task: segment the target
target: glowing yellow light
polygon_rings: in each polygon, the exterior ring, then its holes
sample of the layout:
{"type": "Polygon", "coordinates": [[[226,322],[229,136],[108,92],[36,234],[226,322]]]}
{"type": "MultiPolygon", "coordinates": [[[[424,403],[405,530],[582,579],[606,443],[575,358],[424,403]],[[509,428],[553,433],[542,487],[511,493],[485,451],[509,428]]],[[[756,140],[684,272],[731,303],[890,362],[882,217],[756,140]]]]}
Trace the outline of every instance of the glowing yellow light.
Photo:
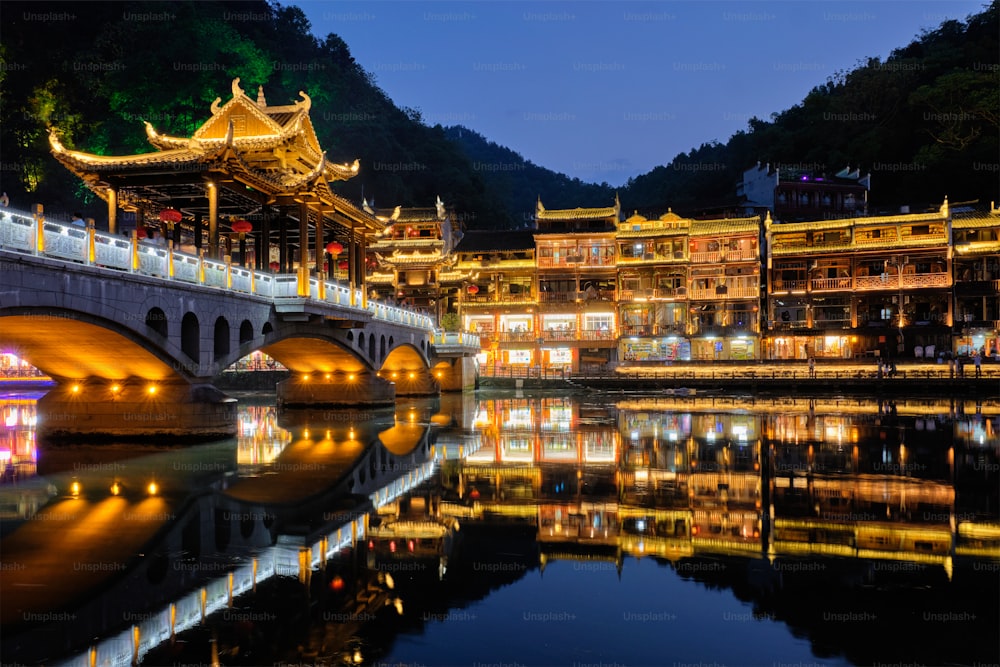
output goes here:
{"type": "Polygon", "coordinates": [[[81,486],[79,482],[75,481],[71,485],[70,490],[72,495],[77,496],[81,493],[81,486]]]}
{"type": "Polygon", "coordinates": [[[355,376],[353,373],[348,375],[348,379],[351,381],[353,381],[355,380],[355,376]]]}
{"type": "Polygon", "coordinates": [[[150,482],[147,487],[147,492],[148,490],[149,495],[156,495],[158,492],[158,485],[154,482],[150,482]]]}
{"type": "Polygon", "coordinates": [[[393,372],[391,376],[393,379],[397,378],[397,375],[399,375],[395,372],[393,372]]]}
{"type": "Polygon", "coordinates": [[[353,429],[352,427],[349,431],[349,439],[353,440],[355,438],[355,434],[353,429]]]}
{"type": "Polygon", "coordinates": [[[80,392],[80,386],[77,384],[73,384],[71,388],[71,392],[75,394],[80,392]]]}
{"type": "Polygon", "coordinates": [[[411,372],[408,377],[410,378],[408,379],[413,379],[415,378],[415,374],[411,372]]]}
{"type": "Polygon", "coordinates": [[[121,486],[118,482],[114,482],[110,487],[110,491],[112,495],[116,496],[120,495],[121,491],[121,486]]]}
{"type": "Polygon", "coordinates": [[[436,377],[440,379],[443,375],[443,373],[439,371],[436,373],[436,377]]]}
{"type": "Polygon", "coordinates": [[[155,394],[157,392],[157,388],[155,385],[151,385],[147,388],[147,392],[151,395],[155,394]]]}
{"type": "Polygon", "coordinates": [[[303,374],[302,379],[304,381],[308,381],[309,379],[309,375],[307,374],[303,374]]]}
{"type": "Polygon", "coordinates": [[[303,438],[305,439],[309,439],[310,435],[309,430],[307,429],[305,429],[303,433],[303,438]]]}
{"type": "Polygon", "coordinates": [[[118,393],[121,389],[120,385],[116,384],[115,384],[111,386],[111,389],[112,393],[118,393]]]}

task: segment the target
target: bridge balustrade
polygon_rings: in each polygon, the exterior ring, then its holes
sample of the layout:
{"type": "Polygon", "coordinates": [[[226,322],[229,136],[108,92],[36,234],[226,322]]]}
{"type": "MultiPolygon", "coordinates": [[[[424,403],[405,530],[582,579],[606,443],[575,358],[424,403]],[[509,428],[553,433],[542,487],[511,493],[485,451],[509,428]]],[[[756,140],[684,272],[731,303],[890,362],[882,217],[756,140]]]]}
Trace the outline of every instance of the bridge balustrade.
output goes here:
{"type": "MultiPolygon", "coordinates": [[[[118,272],[123,271],[167,280],[200,285],[274,299],[300,297],[298,276],[293,274],[275,274],[256,271],[221,260],[192,255],[146,241],[114,235],[79,226],[47,221],[24,212],[6,210],[0,213],[0,249],[80,263],[98,269],[118,272]]],[[[377,320],[433,330],[434,322],[431,317],[395,306],[369,301],[366,308],[362,289],[355,289],[353,306],[350,287],[337,282],[324,281],[321,289],[317,278],[309,278],[309,295],[312,299],[369,313],[377,320]]]]}

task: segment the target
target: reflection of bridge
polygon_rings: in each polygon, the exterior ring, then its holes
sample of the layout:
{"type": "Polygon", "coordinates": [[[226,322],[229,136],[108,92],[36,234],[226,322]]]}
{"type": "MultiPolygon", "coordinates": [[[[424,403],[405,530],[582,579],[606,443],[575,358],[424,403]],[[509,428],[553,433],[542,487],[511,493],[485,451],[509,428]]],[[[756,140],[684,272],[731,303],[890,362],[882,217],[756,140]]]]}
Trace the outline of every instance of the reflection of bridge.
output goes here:
{"type": "Polygon", "coordinates": [[[307,584],[314,570],[339,550],[367,534],[367,514],[425,480],[432,472],[430,414],[419,409],[395,415],[391,410],[357,412],[351,420],[333,419],[321,410],[290,415],[292,440],[275,460],[234,480],[235,454],[229,445],[208,445],[140,458],[82,466],[74,464],[73,475],[54,473],[45,480],[63,493],[4,539],[5,568],[0,573],[3,592],[4,661],[30,662],[80,650],[93,637],[125,630],[98,644],[70,664],[128,664],[161,642],[198,623],[217,610],[233,607],[233,599],[275,574],[296,577],[307,584]],[[154,474],[157,487],[154,494],[147,485],[154,474]],[[70,620],[43,624],[46,619],[70,620]]]}
{"type": "Polygon", "coordinates": [[[233,434],[234,405],[210,386],[213,378],[237,359],[260,349],[293,371],[293,378],[279,385],[279,400],[286,405],[390,405],[396,396],[436,394],[440,389],[463,389],[475,379],[470,355],[478,351],[478,340],[436,337],[430,318],[389,305],[367,301],[362,291],[308,276],[260,272],[80,227],[49,223],[38,217],[9,213],[0,220],[0,314],[4,342],[12,345],[18,354],[59,382],[40,403],[40,427],[45,434],[233,434]]]}

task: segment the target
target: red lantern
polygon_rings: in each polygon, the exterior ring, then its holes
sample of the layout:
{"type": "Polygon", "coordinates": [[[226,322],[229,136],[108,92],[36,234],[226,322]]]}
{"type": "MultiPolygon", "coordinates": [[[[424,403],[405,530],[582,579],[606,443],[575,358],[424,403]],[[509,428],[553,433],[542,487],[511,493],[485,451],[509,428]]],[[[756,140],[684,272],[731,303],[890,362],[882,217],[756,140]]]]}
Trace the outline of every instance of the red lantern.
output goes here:
{"type": "Polygon", "coordinates": [[[136,228],[136,235],[138,239],[144,239],[148,236],[146,228],[141,226],[136,228]]]}
{"type": "Polygon", "coordinates": [[[253,228],[252,224],[249,221],[240,219],[232,222],[232,231],[243,234],[251,232],[253,228]]]}
{"type": "Polygon", "coordinates": [[[270,262],[269,267],[272,271],[277,271],[281,268],[278,262],[270,262]]]}
{"type": "Polygon", "coordinates": [[[325,246],[328,254],[335,255],[339,255],[343,250],[343,245],[336,241],[332,241],[325,246]]]}
{"type": "Polygon", "coordinates": [[[159,214],[159,218],[161,222],[165,222],[175,224],[181,221],[182,215],[178,210],[171,208],[165,208],[159,214]]]}
{"type": "Polygon", "coordinates": [[[467,290],[469,294],[474,295],[478,293],[479,292],[479,288],[477,285],[473,284],[468,286],[467,290]]]}
{"type": "Polygon", "coordinates": [[[349,267],[349,262],[345,260],[338,262],[338,268],[341,270],[347,270],[349,267]]]}

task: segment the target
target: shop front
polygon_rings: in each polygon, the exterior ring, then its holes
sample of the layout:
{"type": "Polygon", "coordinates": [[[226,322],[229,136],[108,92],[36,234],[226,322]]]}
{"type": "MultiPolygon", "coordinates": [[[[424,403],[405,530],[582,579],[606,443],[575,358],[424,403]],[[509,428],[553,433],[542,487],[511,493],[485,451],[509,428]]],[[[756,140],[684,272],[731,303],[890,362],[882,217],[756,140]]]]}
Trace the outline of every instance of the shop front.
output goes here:
{"type": "Polygon", "coordinates": [[[691,342],[684,338],[672,336],[668,337],[631,337],[622,339],[619,344],[619,358],[626,363],[658,362],[675,361],[689,361],[692,357],[691,342]]]}
{"type": "Polygon", "coordinates": [[[758,358],[757,340],[748,336],[727,337],[720,337],[708,336],[703,338],[696,338],[691,341],[691,359],[702,361],[746,361],[758,358]]]}
{"type": "Polygon", "coordinates": [[[969,328],[956,338],[955,354],[959,356],[972,356],[977,352],[982,355],[984,359],[991,359],[1000,360],[1000,337],[997,330],[986,328],[969,328]]]}
{"type": "Polygon", "coordinates": [[[835,334],[837,335],[799,335],[779,336],[774,338],[770,341],[769,358],[779,360],[805,360],[811,357],[826,359],[852,359],[856,354],[864,352],[858,349],[858,336],[835,334]]]}

